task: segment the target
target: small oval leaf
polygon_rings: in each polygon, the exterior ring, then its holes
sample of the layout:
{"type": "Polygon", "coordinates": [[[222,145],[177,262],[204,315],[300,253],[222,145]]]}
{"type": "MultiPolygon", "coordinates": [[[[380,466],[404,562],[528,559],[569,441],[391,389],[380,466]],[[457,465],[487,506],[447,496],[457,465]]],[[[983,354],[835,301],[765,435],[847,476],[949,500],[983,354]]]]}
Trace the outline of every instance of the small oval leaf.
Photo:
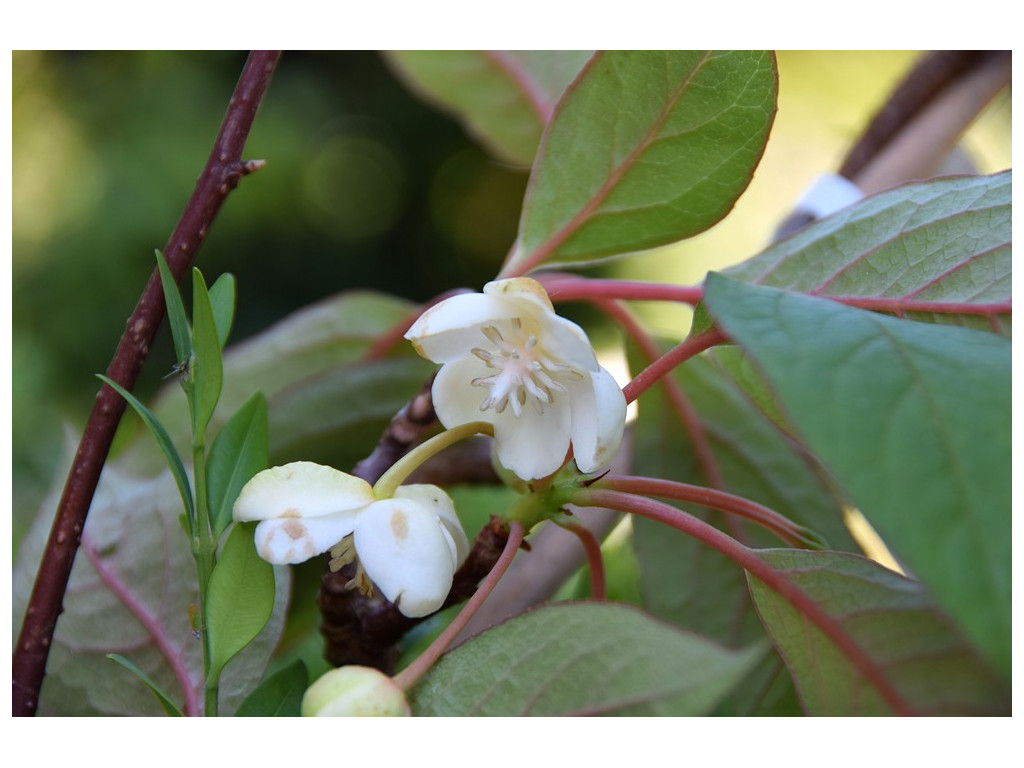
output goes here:
{"type": "Polygon", "coordinates": [[[216,539],[220,536],[230,523],[233,504],[244,484],[258,472],[266,468],[268,464],[268,450],[267,401],[258,391],[230,418],[217,436],[211,448],[207,463],[208,496],[211,525],[216,539]]]}

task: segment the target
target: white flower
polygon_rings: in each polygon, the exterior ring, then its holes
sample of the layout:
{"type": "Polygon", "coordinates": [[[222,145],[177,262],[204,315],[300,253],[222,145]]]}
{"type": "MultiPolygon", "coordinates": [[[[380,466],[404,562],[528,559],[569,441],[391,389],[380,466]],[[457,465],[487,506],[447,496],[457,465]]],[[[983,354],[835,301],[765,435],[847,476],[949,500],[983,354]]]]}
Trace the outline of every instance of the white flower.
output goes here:
{"type": "Polygon", "coordinates": [[[406,334],[421,355],[442,365],[432,388],[434,408],[446,429],[478,420],[493,424],[498,461],[525,481],[547,476],[561,468],[571,444],[580,471],[593,472],[608,462],[620,445],[625,421],[626,400],[611,374],[598,364],[592,345],[581,327],[555,314],[551,301],[542,286],[532,278],[514,278],[487,283],[482,293],[456,295],[426,310],[406,334]]]}
{"type": "Polygon", "coordinates": [[[296,564],[330,549],[332,571],[355,560],[359,563],[353,585],[369,593],[373,584],[408,617],[426,616],[440,608],[452,587],[453,575],[468,554],[469,544],[450,499],[441,489],[431,485],[400,486],[392,498],[377,500],[370,485],[361,479],[328,467],[309,462],[297,462],[259,472],[242,488],[232,513],[235,521],[261,521],[255,531],[255,545],[261,558],[275,564],[296,564]]]}

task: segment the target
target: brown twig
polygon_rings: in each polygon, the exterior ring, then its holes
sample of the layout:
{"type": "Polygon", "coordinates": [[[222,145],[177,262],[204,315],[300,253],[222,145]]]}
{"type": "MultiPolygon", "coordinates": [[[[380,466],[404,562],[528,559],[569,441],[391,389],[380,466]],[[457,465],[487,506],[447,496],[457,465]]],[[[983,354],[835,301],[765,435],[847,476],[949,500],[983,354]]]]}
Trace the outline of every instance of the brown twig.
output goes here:
{"type": "MultiPolygon", "coordinates": [[[[38,571],[12,660],[13,696],[12,715],[34,716],[50,647],[87,516],[104,465],[126,403],[114,390],[104,384],[98,393],[73,462],[38,571]]],[[[241,74],[211,154],[180,219],[163,250],[173,275],[179,282],[188,269],[224,201],[242,177],[262,167],[263,161],[242,161],[241,154],[258,109],[281,55],[276,51],[252,51],[241,74]]],[[[166,310],[158,271],[154,270],[119,342],[105,375],[131,391],[166,310]]]]}

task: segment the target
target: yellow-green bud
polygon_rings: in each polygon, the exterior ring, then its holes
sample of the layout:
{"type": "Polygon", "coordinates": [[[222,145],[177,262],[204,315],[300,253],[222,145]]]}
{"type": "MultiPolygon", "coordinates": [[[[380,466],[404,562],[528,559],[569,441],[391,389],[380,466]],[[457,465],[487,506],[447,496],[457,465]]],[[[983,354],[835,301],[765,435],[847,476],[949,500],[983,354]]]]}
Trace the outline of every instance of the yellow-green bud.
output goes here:
{"type": "Polygon", "coordinates": [[[344,666],[327,672],[311,685],[304,694],[301,709],[302,716],[407,716],[411,714],[402,689],[395,684],[392,679],[376,669],[359,666],[344,666]]]}

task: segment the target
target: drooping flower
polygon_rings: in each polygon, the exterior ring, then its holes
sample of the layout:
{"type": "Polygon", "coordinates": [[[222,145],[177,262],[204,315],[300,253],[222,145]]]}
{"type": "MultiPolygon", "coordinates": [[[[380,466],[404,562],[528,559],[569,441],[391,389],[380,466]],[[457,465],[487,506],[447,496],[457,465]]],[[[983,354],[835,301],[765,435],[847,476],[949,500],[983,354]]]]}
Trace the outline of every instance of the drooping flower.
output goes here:
{"type": "Polygon", "coordinates": [[[308,462],[297,462],[260,471],[242,488],[232,513],[235,521],[260,521],[255,530],[256,550],[263,559],[275,564],[295,564],[330,550],[332,571],[355,560],[358,572],[352,584],[369,593],[375,587],[407,617],[427,616],[441,607],[451,587],[454,573],[468,554],[469,544],[448,495],[435,485],[401,485],[390,499],[377,499],[370,485],[361,479],[326,466],[308,462]]]}
{"type": "Polygon", "coordinates": [[[483,292],[454,296],[426,310],[405,335],[421,355],[442,365],[432,387],[434,407],[445,428],[476,421],[492,423],[499,463],[526,481],[548,476],[562,467],[571,444],[576,464],[582,472],[594,472],[611,460],[621,441],[626,416],[626,400],[611,374],[600,366],[586,333],[576,324],[557,315],[544,288],[534,279],[521,277],[491,282],[484,286],[483,292]]]}

